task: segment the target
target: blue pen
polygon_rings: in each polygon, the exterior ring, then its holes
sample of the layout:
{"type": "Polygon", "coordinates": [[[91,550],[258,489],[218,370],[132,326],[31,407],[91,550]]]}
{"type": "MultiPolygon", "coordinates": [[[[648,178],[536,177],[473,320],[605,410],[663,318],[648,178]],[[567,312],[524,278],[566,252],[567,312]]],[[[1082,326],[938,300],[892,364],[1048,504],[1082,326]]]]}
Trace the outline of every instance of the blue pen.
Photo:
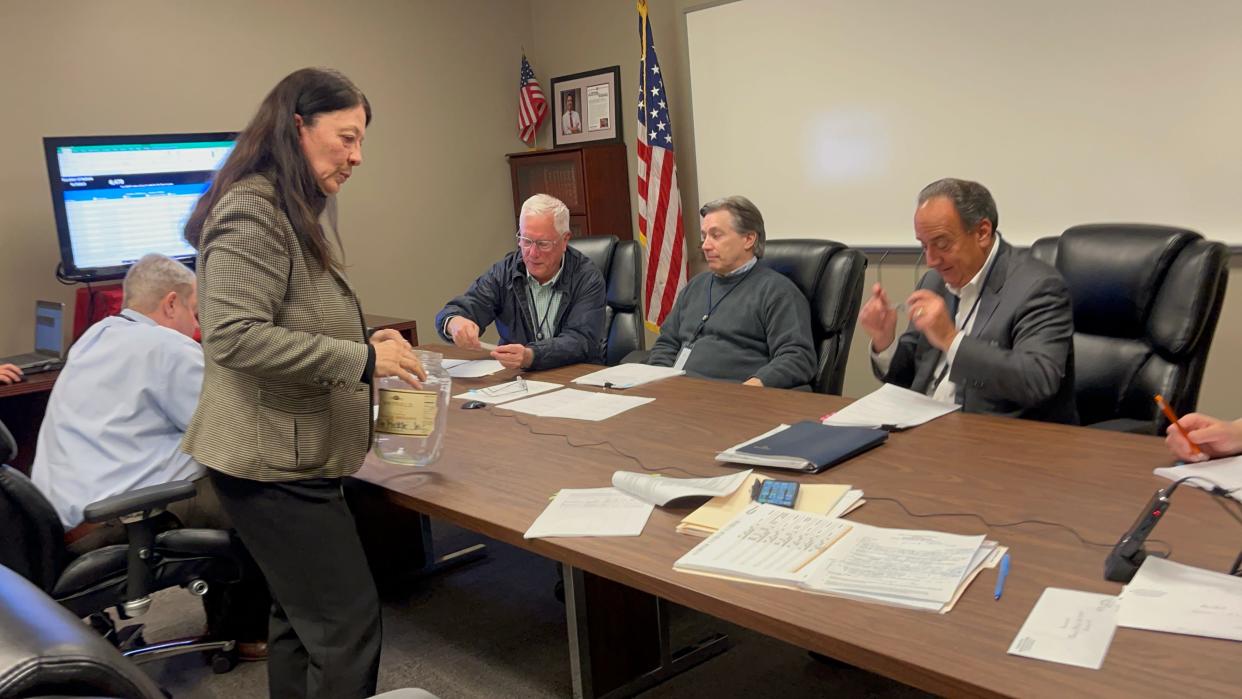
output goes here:
{"type": "Polygon", "coordinates": [[[1010,556],[1007,552],[1002,558],[1000,564],[1000,568],[994,592],[994,599],[998,600],[1001,598],[1009,571],[1010,565],[1010,556]]]}

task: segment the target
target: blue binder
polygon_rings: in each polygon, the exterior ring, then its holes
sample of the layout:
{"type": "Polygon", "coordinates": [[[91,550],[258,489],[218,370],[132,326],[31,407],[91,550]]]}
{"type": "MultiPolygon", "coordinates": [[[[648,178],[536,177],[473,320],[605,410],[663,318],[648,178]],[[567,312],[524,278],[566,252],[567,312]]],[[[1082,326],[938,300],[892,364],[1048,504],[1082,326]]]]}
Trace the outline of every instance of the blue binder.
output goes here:
{"type": "Polygon", "coordinates": [[[774,457],[794,457],[804,459],[810,464],[802,469],[809,473],[818,473],[883,443],[888,437],[888,433],[879,429],[856,427],[830,426],[814,421],[804,421],[792,425],[787,429],[754,443],[736,450],[740,453],[774,457]]]}

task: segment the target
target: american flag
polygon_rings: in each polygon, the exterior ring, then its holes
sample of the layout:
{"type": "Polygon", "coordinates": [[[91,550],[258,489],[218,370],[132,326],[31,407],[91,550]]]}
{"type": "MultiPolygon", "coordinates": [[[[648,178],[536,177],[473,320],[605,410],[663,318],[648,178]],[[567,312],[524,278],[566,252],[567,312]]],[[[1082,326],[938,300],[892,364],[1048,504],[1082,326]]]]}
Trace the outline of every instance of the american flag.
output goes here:
{"type": "Polygon", "coordinates": [[[519,96],[517,118],[518,134],[521,140],[529,144],[533,142],[537,130],[545,118],[548,108],[547,103],[542,90],[524,53],[521,62],[519,96]]]}
{"type": "Polygon", "coordinates": [[[638,0],[639,30],[643,52],[640,64],[637,147],[637,185],[640,240],[646,250],[644,290],[645,324],[653,332],[657,332],[672,308],[677,295],[686,283],[685,243],[670,118],[664,84],[656,53],[648,16],[646,0],[638,0]]]}

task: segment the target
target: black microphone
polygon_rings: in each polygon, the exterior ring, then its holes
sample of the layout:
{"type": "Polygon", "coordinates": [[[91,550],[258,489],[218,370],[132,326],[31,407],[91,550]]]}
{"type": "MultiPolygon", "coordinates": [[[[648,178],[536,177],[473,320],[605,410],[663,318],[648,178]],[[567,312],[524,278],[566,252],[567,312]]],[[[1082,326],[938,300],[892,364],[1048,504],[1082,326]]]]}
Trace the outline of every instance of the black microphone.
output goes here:
{"type": "Polygon", "coordinates": [[[1136,573],[1148,554],[1144,546],[1147,537],[1167,511],[1170,503],[1169,497],[1176,487],[1176,483],[1168,489],[1157,490],[1135,522],[1119,540],[1105,560],[1105,576],[1107,580],[1128,583],[1136,573]]]}

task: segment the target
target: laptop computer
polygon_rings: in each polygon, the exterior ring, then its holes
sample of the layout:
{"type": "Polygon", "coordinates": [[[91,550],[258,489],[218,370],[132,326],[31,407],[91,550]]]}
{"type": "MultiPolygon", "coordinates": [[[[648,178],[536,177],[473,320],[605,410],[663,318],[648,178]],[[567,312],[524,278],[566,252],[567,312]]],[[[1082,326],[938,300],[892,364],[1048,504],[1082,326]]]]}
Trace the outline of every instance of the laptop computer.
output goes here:
{"type": "Polygon", "coordinates": [[[0,357],[0,364],[12,363],[18,366],[25,375],[58,369],[63,366],[63,321],[64,307],[61,302],[37,301],[35,316],[35,340],[33,352],[7,357],[0,357]]]}

